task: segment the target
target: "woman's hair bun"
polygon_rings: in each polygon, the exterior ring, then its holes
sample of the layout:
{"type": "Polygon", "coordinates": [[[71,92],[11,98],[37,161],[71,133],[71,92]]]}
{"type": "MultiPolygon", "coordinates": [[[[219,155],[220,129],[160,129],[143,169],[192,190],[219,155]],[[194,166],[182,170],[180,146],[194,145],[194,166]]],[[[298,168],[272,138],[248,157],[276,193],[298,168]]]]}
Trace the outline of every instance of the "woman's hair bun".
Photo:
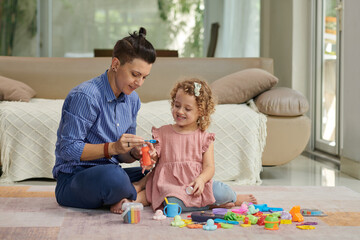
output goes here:
{"type": "Polygon", "coordinates": [[[146,35],[146,29],[142,27],[140,27],[139,31],[139,35],[143,37],[147,36],[146,35]]]}

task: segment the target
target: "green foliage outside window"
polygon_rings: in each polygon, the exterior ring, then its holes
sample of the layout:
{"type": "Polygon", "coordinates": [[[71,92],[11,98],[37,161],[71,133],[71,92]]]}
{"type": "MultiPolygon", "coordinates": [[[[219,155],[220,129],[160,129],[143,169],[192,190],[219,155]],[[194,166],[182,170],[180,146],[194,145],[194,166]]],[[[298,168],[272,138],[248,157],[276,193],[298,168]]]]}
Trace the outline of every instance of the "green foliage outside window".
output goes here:
{"type": "Polygon", "coordinates": [[[183,52],[179,52],[182,57],[202,57],[203,47],[203,31],[204,1],[202,0],[158,0],[159,15],[162,20],[168,24],[168,27],[170,40],[175,40],[178,36],[181,31],[186,31],[186,27],[188,23],[190,18],[194,18],[195,24],[190,30],[191,31],[189,37],[186,39],[183,52]],[[176,20],[180,19],[180,21],[176,20]]]}

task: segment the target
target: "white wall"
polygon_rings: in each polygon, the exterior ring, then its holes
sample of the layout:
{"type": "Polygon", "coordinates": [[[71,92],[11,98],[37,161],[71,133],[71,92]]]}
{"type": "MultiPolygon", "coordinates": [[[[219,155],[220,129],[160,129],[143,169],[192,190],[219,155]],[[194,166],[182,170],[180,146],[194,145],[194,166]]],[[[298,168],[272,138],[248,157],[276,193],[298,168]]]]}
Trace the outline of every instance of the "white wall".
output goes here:
{"type": "Polygon", "coordinates": [[[276,86],[292,87],[292,59],[293,37],[293,0],[262,0],[261,4],[262,7],[261,11],[262,21],[261,33],[262,31],[260,56],[265,57],[269,57],[274,59],[274,75],[279,78],[279,82],[276,86]]]}
{"type": "Polygon", "coordinates": [[[261,52],[260,56],[265,57],[269,57],[274,59],[274,74],[279,78],[279,82],[277,86],[289,87],[300,91],[310,101],[310,92],[311,74],[310,70],[311,54],[311,0],[262,0],[261,21],[261,52]]]}
{"type": "Polygon", "coordinates": [[[356,0],[344,0],[343,21],[343,31],[342,35],[343,39],[342,74],[342,78],[340,90],[342,96],[340,100],[341,112],[341,127],[342,131],[341,138],[341,170],[355,177],[360,178],[360,125],[359,121],[360,117],[360,106],[359,108],[360,98],[359,92],[360,90],[360,69],[359,65],[360,47],[360,29],[359,18],[360,1],[356,0]]]}

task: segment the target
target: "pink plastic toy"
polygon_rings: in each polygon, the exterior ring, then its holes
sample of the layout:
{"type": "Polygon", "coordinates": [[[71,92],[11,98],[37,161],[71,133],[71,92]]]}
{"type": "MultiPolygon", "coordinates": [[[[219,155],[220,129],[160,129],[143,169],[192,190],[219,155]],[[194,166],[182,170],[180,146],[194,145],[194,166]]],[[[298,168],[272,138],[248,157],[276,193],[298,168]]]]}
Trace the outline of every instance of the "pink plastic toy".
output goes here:
{"type": "Polygon", "coordinates": [[[239,209],[232,209],[231,211],[238,214],[246,214],[248,211],[248,207],[246,203],[242,203],[239,209]]]}

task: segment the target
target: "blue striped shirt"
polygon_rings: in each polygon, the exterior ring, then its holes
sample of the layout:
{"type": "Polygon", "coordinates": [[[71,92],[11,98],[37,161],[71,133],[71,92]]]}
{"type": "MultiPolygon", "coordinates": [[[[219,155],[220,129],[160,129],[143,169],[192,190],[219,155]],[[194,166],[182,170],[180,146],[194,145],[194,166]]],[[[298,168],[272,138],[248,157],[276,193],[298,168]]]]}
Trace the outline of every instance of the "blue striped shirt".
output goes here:
{"type": "Polygon", "coordinates": [[[70,173],[78,166],[89,166],[107,164],[118,164],[119,162],[116,155],[111,159],[102,158],[90,161],[79,161],[86,143],[97,144],[108,142],[115,142],[125,133],[136,134],[136,118],[141,105],[139,97],[135,91],[128,95],[121,93],[117,99],[111,88],[108,80],[106,71],[105,73],[81,84],[71,90],[65,100],[62,110],[62,114],[57,134],[57,139],[55,152],[56,162],[52,172],[55,180],[59,172],[70,173]]]}

